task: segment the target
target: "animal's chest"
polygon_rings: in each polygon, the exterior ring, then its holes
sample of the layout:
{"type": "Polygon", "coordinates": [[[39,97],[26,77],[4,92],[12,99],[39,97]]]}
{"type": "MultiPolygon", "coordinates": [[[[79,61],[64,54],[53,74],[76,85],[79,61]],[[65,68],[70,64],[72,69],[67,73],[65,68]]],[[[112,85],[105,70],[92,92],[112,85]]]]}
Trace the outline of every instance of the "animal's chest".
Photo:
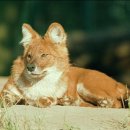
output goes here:
{"type": "Polygon", "coordinates": [[[42,97],[51,97],[56,99],[57,98],[61,98],[63,96],[67,89],[67,86],[65,82],[61,81],[58,79],[53,79],[53,80],[49,78],[44,78],[46,79],[43,79],[34,84],[30,87],[24,87],[22,88],[23,94],[26,98],[29,98],[34,100],[42,97]]]}

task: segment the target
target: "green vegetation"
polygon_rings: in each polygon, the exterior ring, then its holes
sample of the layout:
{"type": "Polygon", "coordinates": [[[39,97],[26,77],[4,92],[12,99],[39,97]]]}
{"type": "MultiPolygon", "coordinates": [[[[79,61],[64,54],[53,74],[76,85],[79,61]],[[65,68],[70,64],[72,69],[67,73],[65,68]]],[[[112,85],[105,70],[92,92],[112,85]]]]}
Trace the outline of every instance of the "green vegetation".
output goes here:
{"type": "Polygon", "coordinates": [[[47,28],[52,22],[56,21],[61,23],[64,27],[68,35],[69,47],[70,52],[71,62],[79,66],[89,68],[96,69],[101,71],[124,83],[127,83],[130,87],[130,82],[129,77],[130,69],[129,64],[130,66],[130,41],[129,37],[130,33],[130,7],[130,3],[128,0],[118,1],[71,1],[30,1],[24,0],[19,2],[13,1],[4,1],[0,2],[0,17],[1,15],[0,24],[0,76],[9,75],[11,68],[12,63],[15,58],[22,53],[22,48],[19,42],[22,38],[21,27],[23,23],[28,23],[32,25],[34,29],[35,29],[42,35],[44,34],[47,28]]]}
{"type": "MultiPolygon", "coordinates": [[[[11,113],[12,114],[10,115],[10,112],[7,111],[10,109],[5,107],[3,108],[4,107],[0,108],[0,130],[33,130],[31,129],[40,130],[46,130],[46,127],[48,126],[45,126],[46,118],[42,116],[41,118],[37,112],[36,116],[34,113],[34,117],[30,120],[27,118],[25,113],[24,112],[24,116],[19,119],[16,114],[17,113],[11,113]],[[13,115],[13,117],[11,116],[11,115],[13,115]]],[[[63,126],[64,127],[58,130],[81,130],[80,128],[73,126],[69,123],[67,123],[65,122],[63,126]]]]}
{"type": "Polygon", "coordinates": [[[70,125],[68,124],[70,123],[65,123],[63,129],[60,130],[82,130],[80,128],[70,125]]]}

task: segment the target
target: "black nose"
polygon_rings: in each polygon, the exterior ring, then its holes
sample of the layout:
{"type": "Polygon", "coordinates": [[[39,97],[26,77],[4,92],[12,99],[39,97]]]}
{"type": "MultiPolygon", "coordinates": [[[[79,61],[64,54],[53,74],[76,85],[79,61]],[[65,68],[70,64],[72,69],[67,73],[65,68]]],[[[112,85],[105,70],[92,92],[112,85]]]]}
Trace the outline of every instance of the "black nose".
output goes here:
{"type": "Polygon", "coordinates": [[[27,67],[28,71],[32,72],[33,71],[35,70],[35,65],[33,64],[27,64],[27,67]]]}

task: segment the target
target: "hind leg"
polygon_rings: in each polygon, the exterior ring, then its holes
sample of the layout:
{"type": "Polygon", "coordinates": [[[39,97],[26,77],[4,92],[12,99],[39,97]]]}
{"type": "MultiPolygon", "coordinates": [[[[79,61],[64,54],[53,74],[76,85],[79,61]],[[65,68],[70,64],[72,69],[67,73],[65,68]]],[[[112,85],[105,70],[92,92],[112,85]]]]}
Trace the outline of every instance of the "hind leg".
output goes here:
{"type": "Polygon", "coordinates": [[[113,108],[122,108],[122,102],[120,100],[116,99],[115,99],[113,103],[113,108]]]}
{"type": "Polygon", "coordinates": [[[117,100],[118,99],[107,98],[103,98],[98,100],[97,99],[97,104],[99,107],[108,108],[122,108],[122,105],[121,101],[117,100]]]}
{"type": "Polygon", "coordinates": [[[122,108],[122,104],[120,100],[119,100],[115,97],[109,95],[104,91],[99,91],[99,92],[95,94],[96,93],[91,92],[85,88],[83,84],[79,84],[77,89],[78,93],[83,100],[87,102],[91,103],[98,107],[111,108],[122,108]]]}
{"type": "MultiPolygon", "coordinates": [[[[90,104],[94,104],[93,107],[95,104],[95,106],[103,108],[122,108],[122,104],[121,101],[120,101],[116,99],[114,99],[110,97],[106,96],[102,97],[100,95],[100,97],[93,95],[90,96],[89,94],[88,96],[84,98],[85,97],[83,97],[88,105],[87,101],[88,102],[90,102],[90,104]]],[[[92,105],[89,106],[91,107],[92,105]]]]}
{"type": "Polygon", "coordinates": [[[105,108],[111,108],[113,105],[113,100],[106,98],[100,98],[102,99],[98,99],[97,102],[97,106],[105,108]]]}

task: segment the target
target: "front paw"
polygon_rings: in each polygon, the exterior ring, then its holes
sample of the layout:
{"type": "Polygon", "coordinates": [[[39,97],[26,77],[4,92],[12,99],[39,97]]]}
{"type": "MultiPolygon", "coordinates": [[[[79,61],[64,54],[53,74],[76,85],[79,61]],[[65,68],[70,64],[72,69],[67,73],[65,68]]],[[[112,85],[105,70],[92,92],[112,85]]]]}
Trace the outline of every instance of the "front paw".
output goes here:
{"type": "Polygon", "coordinates": [[[42,108],[44,107],[44,108],[49,106],[56,105],[56,103],[57,103],[55,99],[47,97],[42,97],[36,100],[27,99],[26,102],[27,105],[30,105],[42,108]]]}
{"type": "Polygon", "coordinates": [[[0,94],[0,107],[10,107],[10,106],[18,104],[21,100],[21,97],[18,96],[11,93],[5,92],[4,92],[0,94]]]}

